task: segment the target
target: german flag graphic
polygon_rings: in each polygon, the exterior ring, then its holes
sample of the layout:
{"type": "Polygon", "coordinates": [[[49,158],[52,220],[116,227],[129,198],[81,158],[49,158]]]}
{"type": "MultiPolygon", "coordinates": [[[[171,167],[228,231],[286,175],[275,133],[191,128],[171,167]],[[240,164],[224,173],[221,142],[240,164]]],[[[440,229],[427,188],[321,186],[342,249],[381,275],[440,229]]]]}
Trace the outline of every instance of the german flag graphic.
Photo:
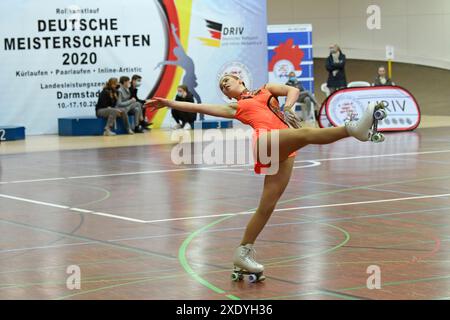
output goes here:
{"type": "Polygon", "coordinates": [[[211,36],[211,38],[208,38],[198,37],[199,41],[200,39],[204,45],[209,46],[216,47],[220,47],[221,42],[222,30],[222,24],[209,20],[205,19],[206,23],[206,25],[211,36]]]}

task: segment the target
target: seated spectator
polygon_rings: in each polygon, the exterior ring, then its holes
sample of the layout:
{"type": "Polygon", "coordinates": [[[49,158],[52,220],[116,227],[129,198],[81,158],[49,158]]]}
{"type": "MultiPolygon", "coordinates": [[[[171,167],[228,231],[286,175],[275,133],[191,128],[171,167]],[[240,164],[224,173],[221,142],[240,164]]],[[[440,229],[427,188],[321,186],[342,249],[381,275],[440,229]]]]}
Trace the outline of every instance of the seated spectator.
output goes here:
{"type": "Polygon", "coordinates": [[[286,81],[286,85],[298,88],[300,90],[300,94],[298,99],[297,102],[301,103],[305,103],[311,110],[312,103],[313,103],[316,111],[318,109],[319,105],[315,98],[309,91],[305,90],[305,89],[302,84],[297,78],[295,72],[294,73],[293,71],[288,74],[289,78],[287,82],[286,81]]]}
{"type": "MultiPolygon", "coordinates": [[[[197,113],[187,112],[172,109],[172,116],[176,123],[174,129],[186,128],[185,127],[186,124],[190,124],[189,125],[192,130],[194,127],[194,123],[197,117],[197,113]]],[[[185,85],[179,85],[177,88],[177,94],[175,100],[177,101],[181,101],[194,103],[194,98],[185,85]]]]}
{"type": "Polygon", "coordinates": [[[374,86],[391,86],[395,85],[392,81],[391,79],[386,76],[386,72],[385,67],[381,66],[378,69],[378,73],[376,78],[375,79],[374,86]]]}
{"type": "Polygon", "coordinates": [[[104,136],[112,136],[117,135],[112,131],[116,118],[120,116],[128,133],[133,134],[129,124],[127,113],[120,110],[115,107],[117,100],[117,94],[118,82],[117,78],[110,78],[105,85],[99,96],[98,101],[96,105],[96,116],[99,118],[106,118],[107,122],[104,131],[104,136]]]}
{"type": "Polygon", "coordinates": [[[129,91],[130,89],[131,98],[135,98],[137,102],[141,103],[141,112],[143,116],[143,118],[140,124],[142,128],[147,129],[152,123],[147,122],[145,114],[146,114],[146,109],[145,104],[147,101],[139,99],[137,95],[138,91],[138,87],[139,88],[141,84],[142,78],[140,75],[134,75],[132,76],[131,81],[131,85],[129,91]]]}
{"type": "Polygon", "coordinates": [[[134,114],[134,132],[138,133],[142,133],[144,132],[140,124],[143,119],[141,105],[136,99],[131,97],[130,91],[129,89],[131,84],[130,82],[130,78],[126,76],[122,76],[119,81],[120,83],[120,87],[118,90],[118,96],[116,106],[120,110],[125,112],[125,114],[134,114]]]}

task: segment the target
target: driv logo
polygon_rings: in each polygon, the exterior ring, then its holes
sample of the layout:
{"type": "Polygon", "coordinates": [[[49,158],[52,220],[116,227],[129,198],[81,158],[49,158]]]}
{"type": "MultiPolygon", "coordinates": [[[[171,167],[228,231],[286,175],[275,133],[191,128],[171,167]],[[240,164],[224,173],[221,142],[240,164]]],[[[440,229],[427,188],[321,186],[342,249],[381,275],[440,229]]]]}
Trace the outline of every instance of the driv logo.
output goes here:
{"type": "Polygon", "coordinates": [[[205,19],[205,25],[209,35],[208,37],[197,37],[205,46],[219,47],[228,40],[242,40],[239,37],[244,35],[245,29],[243,26],[225,26],[221,23],[216,21],[205,19]]]}

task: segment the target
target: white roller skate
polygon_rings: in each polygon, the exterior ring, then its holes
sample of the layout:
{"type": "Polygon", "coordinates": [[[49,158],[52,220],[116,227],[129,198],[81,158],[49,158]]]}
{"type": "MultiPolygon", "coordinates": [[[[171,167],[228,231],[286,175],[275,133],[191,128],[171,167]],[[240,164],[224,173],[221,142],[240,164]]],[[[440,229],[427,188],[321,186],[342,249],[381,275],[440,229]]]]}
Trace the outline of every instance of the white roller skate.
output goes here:
{"type": "Polygon", "coordinates": [[[233,261],[234,265],[234,269],[231,278],[234,281],[238,281],[243,280],[244,276],[248,274],[249,282],[253,283],[265,280],[263,273],[265,267],[254,260],[254,255],[255,251],[252,244],[246,244],[238,247],[235,252],[233,261]]]}
{"type": "Polygon", "coordinates": [[[359,120],[355,121],[351,120],[345,122],[345,126],[349,135],[350,135],[361,141],[367,141],[369,140],[376,143],[385,141],[385,139],[383,134],[377,131],[378,122],[386,118],[387,114],[384,107],[383,103],[370,103],[367,108],[359,120]]]}

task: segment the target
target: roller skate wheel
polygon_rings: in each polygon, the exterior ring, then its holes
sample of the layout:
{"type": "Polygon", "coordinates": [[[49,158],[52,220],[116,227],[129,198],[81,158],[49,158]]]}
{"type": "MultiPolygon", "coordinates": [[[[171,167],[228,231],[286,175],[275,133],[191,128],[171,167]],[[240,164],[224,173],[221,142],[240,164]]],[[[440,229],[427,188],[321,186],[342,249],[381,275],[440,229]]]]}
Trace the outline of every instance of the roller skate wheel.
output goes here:
{"type": "Polygon", "coordinates": [[[236,281],[234,282],[241,280],[242,280],[242,275],[238,274],[240,273],[233,272],[231,275],[231,277],[232,281],[236,281]]]}
{"type": "Polygon", "coordinates": [[[372,137],[372,139],[371,140],[376,143],[383,142],[385,139],[383,134],[379,133],[375,133],[372,137]]]}
{"type": "Polygon", "coordinates": [[[379,109],[374,112],[374,118],[379,121],[384,119],[385,117],[386,119],[387,114],[385,110],[383,109],[379,109]]]}
{"type": "Polygon", "coordinates": [[[249,277],[249,282],[251,283],[255,283],[258,279],[258,277],[254,274],[250,274],[249,277]]]}

